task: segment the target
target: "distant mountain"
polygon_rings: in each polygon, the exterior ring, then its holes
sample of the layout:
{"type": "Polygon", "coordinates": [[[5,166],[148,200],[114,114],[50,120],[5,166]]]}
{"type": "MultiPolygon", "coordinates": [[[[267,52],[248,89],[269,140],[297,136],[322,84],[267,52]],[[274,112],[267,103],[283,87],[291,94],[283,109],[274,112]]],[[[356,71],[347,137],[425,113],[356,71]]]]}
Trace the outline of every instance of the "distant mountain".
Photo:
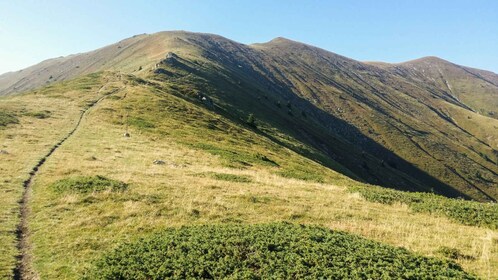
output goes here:
{"type": "Polygon", "coordinates": [[[109,71],[132,75],[144,83],[156,83],[183,96],[210,100],[213,111],[235,120],[245,120],[250,113],[256,118],[259,133],[324,165],[358,180],[387,187],[413,191],[431,191],[453,197],[471,198],[482,201],[495,201],[498,197],[498,74],[456,65],[438,58],[430,57],[399,64],[363,63],[308,45],[282,38],[277,38],[264,44],[244,45],[216,35],[177,31],[135,36],[91,52],[49,60],[20,71],[0,75],[0,95],[10,95],[53,83],[100,71],[109,71]],[[303,146],[312,147],[315,152],[286,142],[286,136],[298,139],[303,146]]]}
{"type": "Polygon", "coordinates": [[[469,106],[470,109],[493,118],[498,119],[498,75],[491,72],[458,65],[452,63],[436,57],[427,57],[398,64],[391,64],[379,63],[377,65],[393,73],[411,80],[422,85],[428,85],[445,90],[451,97],[469,106]]]}

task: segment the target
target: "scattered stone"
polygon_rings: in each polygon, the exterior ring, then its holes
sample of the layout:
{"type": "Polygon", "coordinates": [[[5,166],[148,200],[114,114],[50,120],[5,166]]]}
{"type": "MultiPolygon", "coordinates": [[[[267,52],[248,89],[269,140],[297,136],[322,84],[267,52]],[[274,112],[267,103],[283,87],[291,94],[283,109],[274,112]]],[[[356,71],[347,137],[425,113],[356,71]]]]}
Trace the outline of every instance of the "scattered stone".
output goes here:
{"type": "Polygon", "coordinates": [[[162,165],[166,164],[166,162],[162,160],[154,160],[153,163],[157,165],[162,165]]]}
{"type": "Polygon", "coordinates": [[[10,154],[5,150],[0,150],[0,154],[10,154]]]}

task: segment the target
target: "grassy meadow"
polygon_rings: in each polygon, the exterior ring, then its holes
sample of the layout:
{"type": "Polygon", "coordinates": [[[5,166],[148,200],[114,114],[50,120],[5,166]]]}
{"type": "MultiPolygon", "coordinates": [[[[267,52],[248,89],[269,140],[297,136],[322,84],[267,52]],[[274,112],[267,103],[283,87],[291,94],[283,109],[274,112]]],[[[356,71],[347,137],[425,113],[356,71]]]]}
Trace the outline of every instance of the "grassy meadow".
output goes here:
{"type": "MultiPolygon", "coordinates": [[[[493,228],[465,225],[441,213],[418,212],[402,201],[388,204],[373,201],[352,188],[367,187],[276,144],[242,123],[235,123],[217,115],[201,105],[192,103],[164,92],[158,92],[148,85],[141,85],[125,80],[109,82],[108,88],[119,88],[86,113],[78,129],[43,165],[34,179],[29,200],[30,213],[28,217],[31,265],[39,279],[79,279],[93,268],[96,261],[124,242],[132,242],[156,232],[185,225],[224,224],[255,224],[281,221],[317,225],[358,235],[382,243],[405,248],[417,254],[455,261],[468,272],[488,280],[498,273],[498,232],[493,228]],[[91,191],[83,191],[73,186],[82,179],[91,191]],[[129,137],[123,137],[128,127],[129,137]]],[[[35,93],[2,100],[2,106],[10,108],[23,104],[32,111],[50,110],[51,116],[45,119],[20,117],[20,125],[14,124],[0,130],[4,145],[11,162],[2,161],[2,174],[20,176],[11,178],[1,207],[6,223],[2,223],[2,241],[7,240],[2,248],[11,248],[1,257],[2,275],[7,277],[16,255],[13,231],[18,221],[17,202],[22,192],[22,182],[28,175],[30,169],[45,152],[71,129],[85,104],[108,91],[97,93],[102,77],[90,77],[95,84],[79,94],[53,87],[48,94],[68,98],[72,103],[60,98],[38,100],[35,93]],[[36,126],[23,125],[29,121],[37,122],[36,126]],[[28,139],[37,139],[38,149],[28,139]],[[15,146],[8,136],[18,140],[15,146]]]]}

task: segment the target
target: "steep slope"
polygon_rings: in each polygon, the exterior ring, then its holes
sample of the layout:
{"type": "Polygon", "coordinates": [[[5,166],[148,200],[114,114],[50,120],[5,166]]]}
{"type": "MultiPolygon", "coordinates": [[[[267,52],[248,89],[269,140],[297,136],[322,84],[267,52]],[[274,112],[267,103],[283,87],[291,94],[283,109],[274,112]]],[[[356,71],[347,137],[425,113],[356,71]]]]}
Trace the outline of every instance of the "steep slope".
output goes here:
{"type": "MultiPolygon", "coordinates": [[[[135,75],[145,83],[153,81],[165,88],[213,107],[217,113],[233,120],[244,120],[253,113],[259,133],[325,166],[359,180],[388,187],[414,191],[431,191],[453,197],[471,198],[484,201],[495,200],[498,196],[498,139],[497,120],[485,117],[473,111],[474,104],[467,104],[466,99],[448,91],[446,83],[424,81],[418,73],[399,73],[388,65],[378,66],[362,63],[310,46],[282,38],[278,38],[267,43],[248,46],[214,35],[183,32],[163,32],[154,34],[137,36],[89,53],[46,62],[14,78],[9,74],[10,85],[0,82],[4,94],[13,92],[14,86],[19,89],[36,87],[49,78],[64,79],[99,70],[114,70],[135,75]]],[[[493,74],[468,70],[493,82],[493,74]]]]}
{"type": "Polygon", "coordinates": [[[356,127],[364,136],[352,135],[341,131],[341,136],[387,162],[391,161],[384,151],[378,152],[360,140],[366,136],[435,177],[461,190],[472,188],[482,189],[481,198],[496,197],[497,161],[496,143],[497,136],[496,123],[492,120],[485,120],[469,111],[467,105],[448,97],[445,91],[437,87],[432,87],[428,84],[421,85],[387,71],[332,54],[322,50],[280,38],[262,46],[263,51],[278,59],[274,64],[278,64],[281,78],[296,94],[308,99],[325,111],[356,127]],[[486,133],[473,133],[466,130],[470,126],[485,127],[486,133]],[[487,174],[482,178],[481,169],[487,174]],[[461,143],[453,143],[456,138],[461,143]],[[475,117],[480,121],[471,121],[475,117]]]}

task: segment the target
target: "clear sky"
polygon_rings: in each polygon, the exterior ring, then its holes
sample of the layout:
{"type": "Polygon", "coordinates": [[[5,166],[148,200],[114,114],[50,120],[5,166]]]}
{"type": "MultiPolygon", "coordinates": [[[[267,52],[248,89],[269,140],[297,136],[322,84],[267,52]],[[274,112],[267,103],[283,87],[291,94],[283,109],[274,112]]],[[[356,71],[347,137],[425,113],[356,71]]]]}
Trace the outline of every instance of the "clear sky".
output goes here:
{"type": "Polygon", "coordinates": [[[460,64],[488,70],[498,73],[498,1],[494,0],[384,0],[358,1],[268,0],[234,0],[122,1],[93,0],[0,0],[0,73],[17,70],[49,58],[92,50],[137,34],[169,30],[183,30],[218,34],[242,43],[264,42],[280,36],[314,45],[345,56],[359,60],[399,62],[432,55],[460,64]]]}

